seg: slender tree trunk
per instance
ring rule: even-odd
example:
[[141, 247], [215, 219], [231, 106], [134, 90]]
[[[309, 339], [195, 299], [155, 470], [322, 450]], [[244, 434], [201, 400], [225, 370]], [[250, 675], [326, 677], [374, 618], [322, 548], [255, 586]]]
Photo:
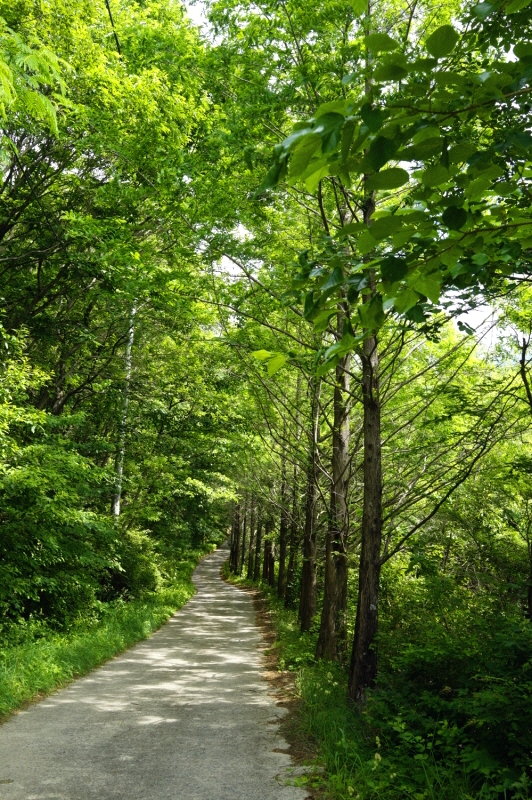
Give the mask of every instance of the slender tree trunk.
[[251, 500], [250, 517], [250, 531], [249, 550], [247, 570], [247, 579], [250, 580], [253, 578], [253, 564], [254, 546], [255, 524], [255, 511], [254, 500], [253, 496]]
[[273, 540], [270, 540], [269, 544], [268, 555], [269, 560], [268, 573], [268, 582], [271, 588], [275, 588], [275, 546]]
[[532, 622], [532, 558], [530, 561], [528, 581], [527, 612], [527, 618]]
[[245, 562], [246, 548], [247, 524], [247, 509], [245, 503], [244, 508], [243, 528], [242, 539], [242, 549], [241, 554], [240, 569], [239, 574], [242, 575]]
[[316, 556], [317, 542], [317, 537], [315, 519], [317, 495], [317, 454], [318, 428], [318, 388], [313, 380], [312, 385], [311, 410], [311, 421], [312, 427], [310, 439], [310, 445], [309, 462], [307, 472], [307, 481], [305, 515], [305, 526], [303, 544], [303, 561], [299, 615], [302, 632], [309, 631], [316, 612], [317, 596]]
[[[294, 463], [293, 472], [292, 499], [292, 506], [290, 530], [289, 543], [289, 556], [285, 590], [284, 604], [285, 608], [289, 608], [293, 602], [294, 590], [294, 578], [297, 560], [298, 547], [297, 514], [298, 472], [298, 468], [297, 463]], [[300, 410], [301, 374], [302, 373], [298, 372], [296, 394], [296, 426], [295, 437], [297, 445], [299, 444], [301, 432], [300, 423], [301, 419]]]
[[362, 364], [363, 376], [362, 384], [364, 415], [364, 491], [362, 529], [362, 541], [359, 570], [359, 588], [354, 640], [349, 673], [348, 696], [358, 702], [363, 702], [366, 689], [374, 685], [377, 669], [377, 653], [375, 643], [378, 626], [379, 583], [381, 564], [382, 515], [381, 415], [379, 389], [379, 362], [376, 336], [372, 336], [364, 340]]
[[123, 472], [125, 453], [125, 446], [127, 423], [127, 417], [131, 376], [132, 358], [132, 351], [134, 339], [134, 324], [136, 312], [136, 304], [133, 302], [129, 318], [129, 328], [125, 356], [125, 383], [122, 398], [122, 404], [119, 431], [119, 442], [118, 449], [115, 461], [116, 477], [116, 489], [112, 504], [112, 514], [117, 519], [120, 515], [120, 509], [123, 478]]
[[[348, 509], [347, 503], [349, 479], [349, 437], [350, 433], [348, 403], [350, 355], [346, 354], [336, 367], [336, 377], [334, 393], [334, 405], [332, 475], [329, 522], [327, 531], [324, 596], [316, 654], [316, 658], [335, 660], [345, 652], [346, 640], [347, 565]], [[339, 309], [337, 320], [338, 337], [342, 335], [345, 312], [343, 305]]]
[[284, 603], [285, 609], [291, 606], [293, 598], [293, 587], [298, 547], [296, 514], [297, 508], [297, 468], [295, 465], [294, 470], [294, 483], [292, 493], [292, 517], [290, 526], [289, 549], [289, 556], [286, 580]]
[[[279, 545], [279, 559], [278, 582], [278, 595], [280, 598], [284, 597], [286, 582], [286, 556], [288, 521], [288, 515], [286, 506], [287, 500], [286, 469], [286, 461], [283, 457], [282, 467], [281, 484], [281, 513], [280, 522]], [[285, 439], [286, 437], [286, 424], [285, 426]]]
[[233, 545], [232, 557], [230, 562], [231, 570], [234, 574], [238, 574], [238, 566], [240, 542], [240, 504], [237, 503], [235, 510], [234, 526]]
[[262, 529], [262, 520], [260, 517], [260, 510], [259, 513], [259, 517], [257, 527], [256, 543], [255, 552], [255, 560], [254, 567], [253, 580], [257, 582], [260, 580], [261, 553], [262, 543], [261, 539]]
[[[269, 576], [269, 541], [265, 539], [264, 544], [263, 560], [262, 571], [262, 581], [268, 582]], [[267, 524], [266, 527], [265, 533], [267, 536], [268, 530]]]

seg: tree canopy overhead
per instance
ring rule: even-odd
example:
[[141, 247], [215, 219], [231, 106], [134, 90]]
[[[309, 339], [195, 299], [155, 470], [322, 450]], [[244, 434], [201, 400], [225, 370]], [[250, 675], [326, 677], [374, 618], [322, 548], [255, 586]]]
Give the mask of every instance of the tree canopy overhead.
[[[183, 555], [230, 536], [230, 571], [270, 586], [296, 630], [292, 666], [331, 664], [347, 697], [345, 724], [386, 740], [390, 755], [375, 760], [359, 797], [528, 798], [530, 793], [532, 606], [530, 295], [532, 243], [531, 14], [527, 0], [438, 5], [430, 0], [308, 3], [231, 0], [206, 3], [203, 32], [173, 0], [134, 2], [0, 0], [0, 598], [2, 640], [7, 650], [26, 637], [49, 637], [105, 615], [112, 607], [155, 594], [174, 581]], [[443, 776], [438, 796], [423, 765], [430, 757]], [[353, 757], [343, 731], [342, 764]], [[348, 766], [335, 789], [347, 794]]]

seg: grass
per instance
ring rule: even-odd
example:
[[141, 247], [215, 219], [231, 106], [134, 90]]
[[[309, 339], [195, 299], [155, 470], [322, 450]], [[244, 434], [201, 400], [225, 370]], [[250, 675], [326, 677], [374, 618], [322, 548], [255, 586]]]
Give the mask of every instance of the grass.
[[202, 551], [196, 552], [179, 561], [173, 571], [173, 581], [159, 591], [133, 601], [108, 604], [97, 622], [82, 621], [74, 630], [64, 633], [46, 629], [40, 638], [30, 637], [15, 646], [8, 646], [0, 652], [0, 720], [4, 721], [11, 713], [31, 702], [64, 686], [72, 680], [85, 674], [153, 633], [193, 596], [195, 589], [191, 579], [192, 572], [200, 557], [211, 551], [209, 546]]
[[374, 715], [371, 703], [361, 710], [347, 700], [347, 669], [336, 663], [314, 661], [314, 655], [318, 631], [317, 626], [308, 634], [300, 634], [296, 611], [285, 609], [274, 590], [262, 583], [258, 584], [233, 576], [228, 578], [232, 583], [260, 588], [267, 600], [277, 637], [273, 646], [277, 649], [279, 669], [293, 670], [301, 700], [301, 722], [306, 732], [314, 736], [325, 771], [319, 782], [322, 796], [339, 800], [522, 800], [531, 797], [527, 775], [503, 781], [500, 776], [476, 769], [471, 770], [463, 757], [464, 751], [456, 732], [444, 719], [438, 721], [430, 733], [422, 736], [406, 716], [389, 716], [383, 729], [379, 726], [380, 718]]

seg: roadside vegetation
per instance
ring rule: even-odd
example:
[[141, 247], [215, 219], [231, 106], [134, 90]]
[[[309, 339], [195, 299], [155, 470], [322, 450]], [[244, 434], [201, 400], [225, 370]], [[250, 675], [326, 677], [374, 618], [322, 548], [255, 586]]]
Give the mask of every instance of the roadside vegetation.
[[431, 0], [327, 0], [315, 4], [292, 0], [207, 0], [188, 10], [173, 0], [15, 0], [0, 0], [0, 640], [4, 711], [79, 674], [154, 628], [190, 594], [190, 571], [199, 556], [230, 533], [230, 573], [267, 584], [278, 599], [281, 661], [297, 671], [309, 725], [322, 743], [331, 795], [369, 800], [440, 798], [523, 800], [531, 795], [532, 543], [532, 29], [531, 0], [435, 3]]
[[393, 616], [385, 611], [379, 645], [381, 672], [377, 685], [369, 694], [362, 714], [357, 714], [351, 701], [346, 700], [347, 676], [342, 664], [315, 659], [319, 630], [316, 624], [308, 633], [301, 633], [296, 611], [287, 608], [268, 583], [230, 575], [227, 564], [224, 575], [234, 584], [258, 588], [266, 599], [276, 634], [275, 649], [279, 669], [291, 671], [301, 703], [298, 710], [302, 730], [316, 740], [318, 766], [324, 765], [325, 771], [294, 779], [298, 785], [309, 785], [331, 798], [370, 800], [380, 797], [449, 800], [468, 800], [472, 798], [529, 797], [531, 793], [527, 767], [528, 737], [532, 709], [530, 675], [532, 632], [516, 615], [512, 621], [484, 615], [478, 623], [464, 626], [463, 608], [456, 607], [445, 625], [422, 622], [426, 585], [412, 604], [412, 587], [404, 584], [395, 601], [409, 606], [407, 623], [418, 633], [407, 642], [393, 631]]

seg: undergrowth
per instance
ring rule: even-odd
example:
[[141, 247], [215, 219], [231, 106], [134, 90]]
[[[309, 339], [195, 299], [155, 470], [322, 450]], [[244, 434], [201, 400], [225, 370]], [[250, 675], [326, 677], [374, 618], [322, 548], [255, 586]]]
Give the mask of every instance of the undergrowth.
[[[529, 672], [531, 665], [531, 635], [528, 627], [505, 619], [498, 629], [496, 619], [487, 620], [481, 628], [442, 633], [432, 619], [430, 629], [419, 631], [419, 641], [401, 641], [385, 629], [380, 642], [382, 651], [380, 680], [361, 710], [347, 700], [347, 668], [337, 663], [315, 662], [314, 655], [318, 631], [317, 625], [309, 634], [300, 634], [296, 611], [284, 608], [275, 591], [261, 583], [260, 588], [267, 599], [275, 629], [279, 668], [294, 671], [301, 700], [302, 725], [316, 740], [326, 772], [317, 780], [327, 798], [365, 800], [525, 800], [532, 797], [530, 778], [530, 751], [532, 716]], [[252, 582], [232, 576], [231, 582], [254, 586]]]
[[121, 600], [101, 604], [99, 618], [80, 620], [77, 625], [64, 632], [58, 631], [41, 624], [33, 624], [10, 631], [10, 641], [4, 641], [0, 654], [0, 720], [27, 703], [60, 688], [75, 678], [83, 675], [134, 644], [148, 637], [192, 597], [195, 591], [191, 575], [200, 558], [212, 550], [212, 544], [202, 549], [175, 557], [167, 567], [165, 579], [158, 591], [147, 593], [141, 598], [129, 601]]

